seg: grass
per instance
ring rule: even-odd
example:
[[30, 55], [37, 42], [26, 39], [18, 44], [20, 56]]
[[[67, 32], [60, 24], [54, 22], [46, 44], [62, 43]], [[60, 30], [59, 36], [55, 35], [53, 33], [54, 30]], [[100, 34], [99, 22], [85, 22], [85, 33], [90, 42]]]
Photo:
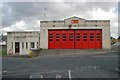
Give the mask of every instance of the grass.
[[7, 51], [8, 50], [4, 49], [0, 51], [0, 56], [4, 56], [7, 55]]

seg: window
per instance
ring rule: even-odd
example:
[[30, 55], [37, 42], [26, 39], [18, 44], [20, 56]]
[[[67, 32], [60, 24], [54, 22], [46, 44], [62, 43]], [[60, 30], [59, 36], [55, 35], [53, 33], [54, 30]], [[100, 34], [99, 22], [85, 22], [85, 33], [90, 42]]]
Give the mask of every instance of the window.
[[60, 38], [59, 34], [56, 34], [56, 38]]
[[13, 42], [11, 42], [11, 46], [12, 44], [11, 48], [13, 49]]
[[54, 34], [50, 34], [48, 35], [52, 35]]
[[76, 41], [80, 41], [80, 39], [76, 39]]
[[90, 38], [94, 38], [94, 36], [90, 36]]
[[76, 38], [80, 38], [80, 36], [76, 36]]
[[49, 39], [49, 41], [53, 41], [53, 39]]
[[73, 41], [73, 39], [69, 39], [69, 41]]
[[66, 35], [61, 36], [64, 38], [66, 38]]
[[97, 39], [97, 41], [100, 41], [100, 39]]
[[77, 25], [74, 25], [75, 28]]
[[56, 36], [56, 38], [59, 38], [59, 36]]
[[28, 42], [26, 42], [26, 49], [28, 49]]
[[69, 38], [73, 38], [72, 34], [71, 36], [70, 34]]
[[43, 21], [46, 23], [47, 23], [47, 21]]
[[53, 38], [53, 35], [49, 35], [49, 38]]
[[66, 41], [66, 39], [63, 39], [63, 41]]
[[24, 42], [22, 42], [22, 49], [24, 49]]
[[83, 38], [87, 38], [87, 36], [83, 36]]
[[100, 38], [100, 36], [97, 36], [97, 38]]
[[35, 48], [35, 43], [34, 42], [30, 42], [31, 48]]
[[56, 21], [53, 21], [54, 24]]
[[69, 25], [69, 27], [72, 27], [72, 25]]
[[94, 26], [97, 27], [97, 25]]
[[93, 39], [90, 39], [90, 41], [93, 41]]
[[39, 48], [39, 43], [37, 41], [37, 48]]
[[83, 36], [83, 38], [87, 38], [87, 36]]
[[59, 41], [59, 39], [56, 39], [56, 41]]

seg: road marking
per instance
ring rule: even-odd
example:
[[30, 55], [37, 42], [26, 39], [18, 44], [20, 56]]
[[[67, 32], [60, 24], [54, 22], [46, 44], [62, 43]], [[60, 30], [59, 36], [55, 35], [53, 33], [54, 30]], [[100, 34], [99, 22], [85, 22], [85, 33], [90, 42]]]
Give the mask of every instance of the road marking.
[[117, 55], [115, 56], [90, 56], [93, 57], [119, 57]]
[[70, 80], [72, 80], [71, 73], [70, 69], [69, 71], [68, 69], [69, 79]]
[[2, 71], [2, 73], [7, 73], [7, 71]]

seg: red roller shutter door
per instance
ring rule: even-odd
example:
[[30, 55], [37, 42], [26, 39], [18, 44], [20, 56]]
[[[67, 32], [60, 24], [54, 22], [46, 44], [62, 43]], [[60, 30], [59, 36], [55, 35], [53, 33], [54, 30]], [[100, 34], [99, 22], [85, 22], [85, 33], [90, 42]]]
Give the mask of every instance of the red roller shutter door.
[[48, 49], [54, 49], [55, 47], [55, 31], [53, 30], [49, 30], [48, 33]]
[[98, 49], [102, 48], [102, 30], [49, 30], [48, 33], [48, 48], [51, 49], [93, 49], [98, 48]]
[[81, 34], [82, 36], [82, 31], [80, 30], [75, 30], [75, 48], [78, 49], [82, 48], [82, 39], [80, 38], [82, 38]]
[[74, 49], [74, 30], [68, 30], [68, 38], [67, 36], [68, 39], [67, 45], [68, 43], [68, 49]]
[[96, 48], [95, 47], [96, 42], [95, 41], [95, 30], [89, 30], [88, 33], [89, 44], [89, 48], [92, 49]]
[[96, 40], [95, 38], [96, 46], [95, 44], [96, 48], [102, 48], [102, 31], [100, 30], [95, 30], [95, 34]]
[[68, 39], [68, 30], [62, 30], [61, 33], [62, 38], [61, 47], [63, 49], [67, 49], [68, 47], [68, 43], [67, 45]]
[[89, 47], [88, 43], [89, 45], [88, 34], [88, 30], [81, 30], [82, 32], [82, 39], [81, 37], [82, 41], [82, 47], [80, 48], [86, 49], [90, 48]]
[[58, 49], [62, 48], [61, 47], [61, 42], [62, 38], [61, 34], [61, 30], [55, 30], [55, 42], [54, 40], [55, 44], [55, 48]]

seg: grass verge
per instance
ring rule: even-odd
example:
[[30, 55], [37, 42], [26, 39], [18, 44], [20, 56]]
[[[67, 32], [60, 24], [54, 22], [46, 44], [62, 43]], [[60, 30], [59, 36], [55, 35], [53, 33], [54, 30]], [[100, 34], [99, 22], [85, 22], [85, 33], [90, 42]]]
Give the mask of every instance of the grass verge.
[[0, 56], [4, 56], [7, 55], [7, 51], [8, 50], [4, 49], [0, 51]]

